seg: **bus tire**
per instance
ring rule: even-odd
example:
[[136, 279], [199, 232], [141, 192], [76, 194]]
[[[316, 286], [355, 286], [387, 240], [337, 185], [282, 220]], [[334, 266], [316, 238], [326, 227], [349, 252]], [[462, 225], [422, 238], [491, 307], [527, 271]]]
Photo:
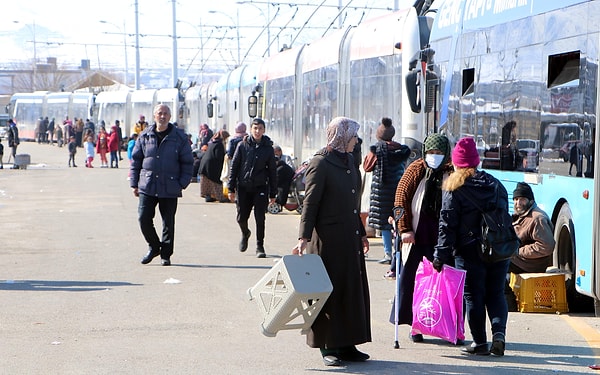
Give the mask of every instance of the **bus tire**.
[[574, 226], [572, 218], [572, 213], [568, 203], [564, 203], [561, 207], [556, 219], [554, 235], [556, 243], [554, 265], [567, 274], [566, 281], [566, 289], [569, 311], [573, 312], [590, 311], [593, 306], [593, 301], [592, 299], [577, 292], [575, 287], [576, 283], [576, 273], [575, 266], [576, 262], [575, 255], [575, 247]]

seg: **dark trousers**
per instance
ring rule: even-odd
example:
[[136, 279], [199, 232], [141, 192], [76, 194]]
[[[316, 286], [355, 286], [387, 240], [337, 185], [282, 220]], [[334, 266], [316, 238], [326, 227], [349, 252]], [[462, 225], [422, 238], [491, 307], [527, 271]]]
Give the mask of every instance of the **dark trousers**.
[[83, 137], [83, 132], [75, 132], [75, 135], [77, 147], [83, 147], [82, 139]]
[[111, 168], [118, 168], [118, 162], [119, 160], [117, 155], [117, 151], [110, 151], [110, 155], [111, 161], [110, 159], [111, 164]]
[[503, 261], [489, 264], [482, 261], [475, 252], [477, 250], [469, 249], [462, 254], [472, 254], [471, 257], [456, 256], [455, 261], [456, 268], [466, 270], [464, 297], [466, 309], [466, 317], [473, 340], [477, 344], [483, 344], [487, 342], [486, 329], [486, 311], [491, 324], [492, 334], [500, 333], [505, 334], [508, 311], [506, 300], [504, 294], [506, 278], [510, 260]]
[[75, 161], [75, 154], [70, 154], [69, 156], [69, 160], [68, 164], [70, 167], [72, 163], [73, 166], [76, 166]]
[[267, 187], [257, 188], [256, 191], [247, 191], [243, 189], [238, 189], [236, 193], [237, 207], [237, 215], [236, 220], [243, 234], [245, 235], [249, 232], [248, 225], [248, 220], [253, 207], [254, 209], [254, 216], [256, 224], [256, 237], [257, 245], [264, 245], [265, 223], [265, 216], [268, 204], [268, 198]]
[[[156, 254], [160, 253], [162, 259], [169, 259], [173, 253], [175, 225], [175, 217], [178, 199], [176, 198], [161, 198], [140, 194], [139, 196], [138, 217], [141, 231], [145, 239], [149, 246], [149, 250]], [[162, 240], [159, 238], [154, 226], [154, 221], [155, 211], [157, 204], [162, 218]]]

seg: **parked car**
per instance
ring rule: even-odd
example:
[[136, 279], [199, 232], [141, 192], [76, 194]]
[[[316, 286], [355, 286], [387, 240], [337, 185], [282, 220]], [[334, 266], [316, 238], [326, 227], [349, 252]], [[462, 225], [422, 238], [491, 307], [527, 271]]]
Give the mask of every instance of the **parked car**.
[[535, 171], [539, 165], [540, 144], [540, 140], [526, 139], [517, 139], [516, 141], [517, 149], [522, 161], [522, 166], [523, 170], [530, 171]]

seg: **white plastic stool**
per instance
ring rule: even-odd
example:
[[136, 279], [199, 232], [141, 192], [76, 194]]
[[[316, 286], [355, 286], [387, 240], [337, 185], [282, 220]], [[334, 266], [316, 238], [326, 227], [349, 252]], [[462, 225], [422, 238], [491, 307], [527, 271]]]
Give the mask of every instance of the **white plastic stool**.
[[30, 163], [30, 155], [28, 154], [16, 154], [14, 158], [14, 166], [19, 169], [27, 169], [27, 165], [31, 164]]
[[314, 254], [307, 254], [302, 256], [290, 255], [283, 256], [261, 280], [253, 287], [247, 290], [250, 300], [256, 299], [260, 311], [263, 316], [261, 327], [262, 332], [265, 336], [274, 337], [279, 330], [301, 329], [301, 334], [306, 334], [334, 288], [333, 287], [320, 257]]

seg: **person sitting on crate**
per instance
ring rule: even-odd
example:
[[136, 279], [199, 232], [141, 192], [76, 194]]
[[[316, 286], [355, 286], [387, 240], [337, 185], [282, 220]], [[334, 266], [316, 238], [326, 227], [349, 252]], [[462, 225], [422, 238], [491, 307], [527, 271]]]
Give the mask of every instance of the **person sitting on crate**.
[[274, 150], [276, 161], [277, 190], [276, 202], [281, 206], [285, 206], [287, 201], [290, 188], [292, 181], [294, 176], [295, 170], [289, 162], [293, 163], [288, 155], [284, 155], [280, 147], [278, 146], [274, 146]]
[[[513, 193], [514, 210], [513, 219], [513, 225], [518, 236], [521, 242], [518, 252], [512, 257], [508, 272], [517, 274], [526, 273], [542, 273], [546, 272], [546, 268], [552, 264], [552, 257], [555, 244], [553, 224], [547, 214], [537, 206], [531, 186], [524, 182], [519, 182]], [[518, 311], [516, 298], [507, 280], [505, 288], [505, 296], [509, 311]]]
[[512, 257], [508, 272], [517, 273], [542, 273], [546, 272], [546, 268], [552, 264], [552, 257], [555, 245], [554, 232], [553, 224], [547, 214], [537, 206], [531, 187], [526, 182], [519, 182], [513, 193], [514, 210], [513, 219], [513, 225], [518, 236], [521, 242], [518, 252]]

